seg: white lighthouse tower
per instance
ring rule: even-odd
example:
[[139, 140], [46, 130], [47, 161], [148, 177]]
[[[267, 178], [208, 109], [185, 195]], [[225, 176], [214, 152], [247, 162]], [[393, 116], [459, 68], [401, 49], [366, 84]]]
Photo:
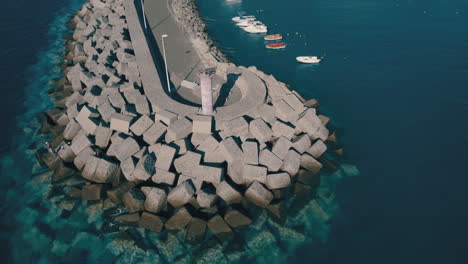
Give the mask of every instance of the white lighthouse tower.
[[201, 97], [202, 105], [202, 113], [205, 115], [212, 115], [213, 113], [213, 102], [212, 81], [212, 77], [215, 73], [216, 71], [215, 67], [203, 67], [198, 71], [198, 75], [200, 78]]

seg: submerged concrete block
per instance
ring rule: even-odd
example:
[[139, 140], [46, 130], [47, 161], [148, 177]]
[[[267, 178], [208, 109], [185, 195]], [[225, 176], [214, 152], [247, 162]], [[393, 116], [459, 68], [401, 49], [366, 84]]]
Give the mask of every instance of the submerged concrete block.
[[249, 225], [252, 223], [252, 220], [247, 216], [238, 210], [237, 210], [230, 208], [226, 213], [224, 217], [224, 220], [233, 228], [237, 228]]
[[176, 208], [188, 203], [191, 199], [193, 196], [195, 192], [194, 188], [191, 183], [187, 182], [189, 181], [184, 181], [171, 190], [168, 196], [167, 200], [172, 206]]
[[212, 130], [212, 116], [208, 116], [196, 115], [193, 118], [192, 122], [193, 122], [192, 132], [194, 133], [211, 134]]
[[203, 241], [205, 235], [207, 223], [205, 220], [198, 218], [193, 217], [188, 225], [186, 234], [185, 238], [188, 242], [192, 243], [199, 242]]
[[266, 142], [270, 140], [273, 134], [273, 132], [269, 126], [260, 118], [258, 118], [250, 122], [249, 129], [250, 134], [256, 138], [259, 142]]
[[232, 230], [222, 217], [218, 215], [216, 215], [210, 219], [207, 224], [208, 228], [210, 229], [213, 234], [221, 240], [223, 240], [231, 236], [232, 234]]
[[254, 181], [245, 192], [245, 197], [257, 206], [265, 208], [266, 207], [270, 204], [273, 199], [273, 194], [260, 183], [256, 181]]
[[167, 222], [165, 224], [166, 229], [171, 230], [183, 230], [189, 223], [192, 219], [192, 217], [188, 210], [184, 207], [183, 207], [179, 209], [178, 209], [173, 216], [169, 218]]
[[161, 217], [147, 212], [143, 212], [140, 218], [139, 222], [139, 226], [154, 232], [160, 233], [162, 230], [164, 226], [164, 221], [162, 217]]

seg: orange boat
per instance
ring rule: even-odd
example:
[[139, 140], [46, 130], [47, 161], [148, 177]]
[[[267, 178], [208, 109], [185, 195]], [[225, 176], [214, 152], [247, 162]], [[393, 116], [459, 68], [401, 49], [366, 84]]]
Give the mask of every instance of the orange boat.
[[286, 45], [284, 43], [280, 42], [276, 43], [274, 43], [266, 45], [266, 48], [269, 49], [281, 49], [286, 47]]
[[282, 35], [280, 34], [275, 34], [271, 35], [268, 35], [263, 38], [266, 40], [278, 40], [282, 39]]

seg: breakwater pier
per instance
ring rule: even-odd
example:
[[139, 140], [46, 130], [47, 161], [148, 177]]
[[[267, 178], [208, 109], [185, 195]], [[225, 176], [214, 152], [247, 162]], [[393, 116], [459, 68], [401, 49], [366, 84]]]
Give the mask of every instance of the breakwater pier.
[[[306, 99], [283, 83], [253, 67], [240, 67], [228, 62], [210, 43], [193, 2], [185, 0], [163, 1], [148, 1], [145, 6], [149, 31], [145, 28], [139, 1], [126, 0], [88, 1], [72, 20], [74, 30], [73, 39], [67, 43], [69, 52], [65, 58], [64, 77], [57, 86], [55, 95], [57, 107], [48, 112], [45, 129], [55, 137], [37, 156], [54, 171], [51, 180], [64, 186], [66, 201], [82, 200], [100, 207], [110, 217], [95, 223], [96, 227], [107, 232], [117, 232], [135, 227], [144, 234], [157, 233], [155, 247], [163, 261], [208, 262], [237, 262], [265, 254], [278, 258], [281, 254], [280, 241], [286, 240], [294, 244], [300, 243], [320, 225], [326, 225], [333, 210], [333, 187], [337, 179], [353, 171], [352, 166], [340, 165], [338, 161], [341, 152], [329, 118], [320, 114], [318, 101]], [[199, 73], [208, 67], [214, 70], [211, 83], [214, 106], [210, 115], [203, 113]], [[169, 45], [168, 54], [170, 81], [175, 91], [170, 92], [162, 75], [160, 41], [164, 33], [182, 46]], [[64, 210], [74, 210], [68, 202]], [[194, 86], [183, 85], [189, 82]]]

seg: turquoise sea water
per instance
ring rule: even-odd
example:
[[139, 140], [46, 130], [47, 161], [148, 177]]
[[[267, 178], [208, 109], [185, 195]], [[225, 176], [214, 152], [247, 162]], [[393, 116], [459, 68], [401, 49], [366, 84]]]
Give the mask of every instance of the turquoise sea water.
[[[466, 238], [468, 234], [468, 199], [466, 193], [468, 156], [465, 151], [468, 141], [468, 2], [463, 0], [442, 1], [438, 0], [300, 0], [290, 1], [268, 0], [246, 0], [236, 3], [213, 0], [198, 0], [201, 13], [207, 22], [209, 32], [220, 47], [236, 64], [248, 66], [253, 65], [289, 84], [308, 98], [318, 98], [324, 111], [333, 118], [340, 128], [338, 135], [346, 150], [346, 158], [356, 163], [362, 176], [345, 180], [337, 190], [337, 200], [341, 207], [341, 214], [334, 219], [329, 240], [319, 248], [306, 245], [297, 251], [295, 263], [328, 263], [466, 263], [468, 259]], [[281, 33], [287, 46], [286, 50], [266, 50], [263, 35], [250, 35], [237, 28], [230, 20], [239, 10], [254, 15], [269, 27], [269, 33]], [[326, 56], [319, 66], [297, 64], [294, 57], [302, 55]]]

